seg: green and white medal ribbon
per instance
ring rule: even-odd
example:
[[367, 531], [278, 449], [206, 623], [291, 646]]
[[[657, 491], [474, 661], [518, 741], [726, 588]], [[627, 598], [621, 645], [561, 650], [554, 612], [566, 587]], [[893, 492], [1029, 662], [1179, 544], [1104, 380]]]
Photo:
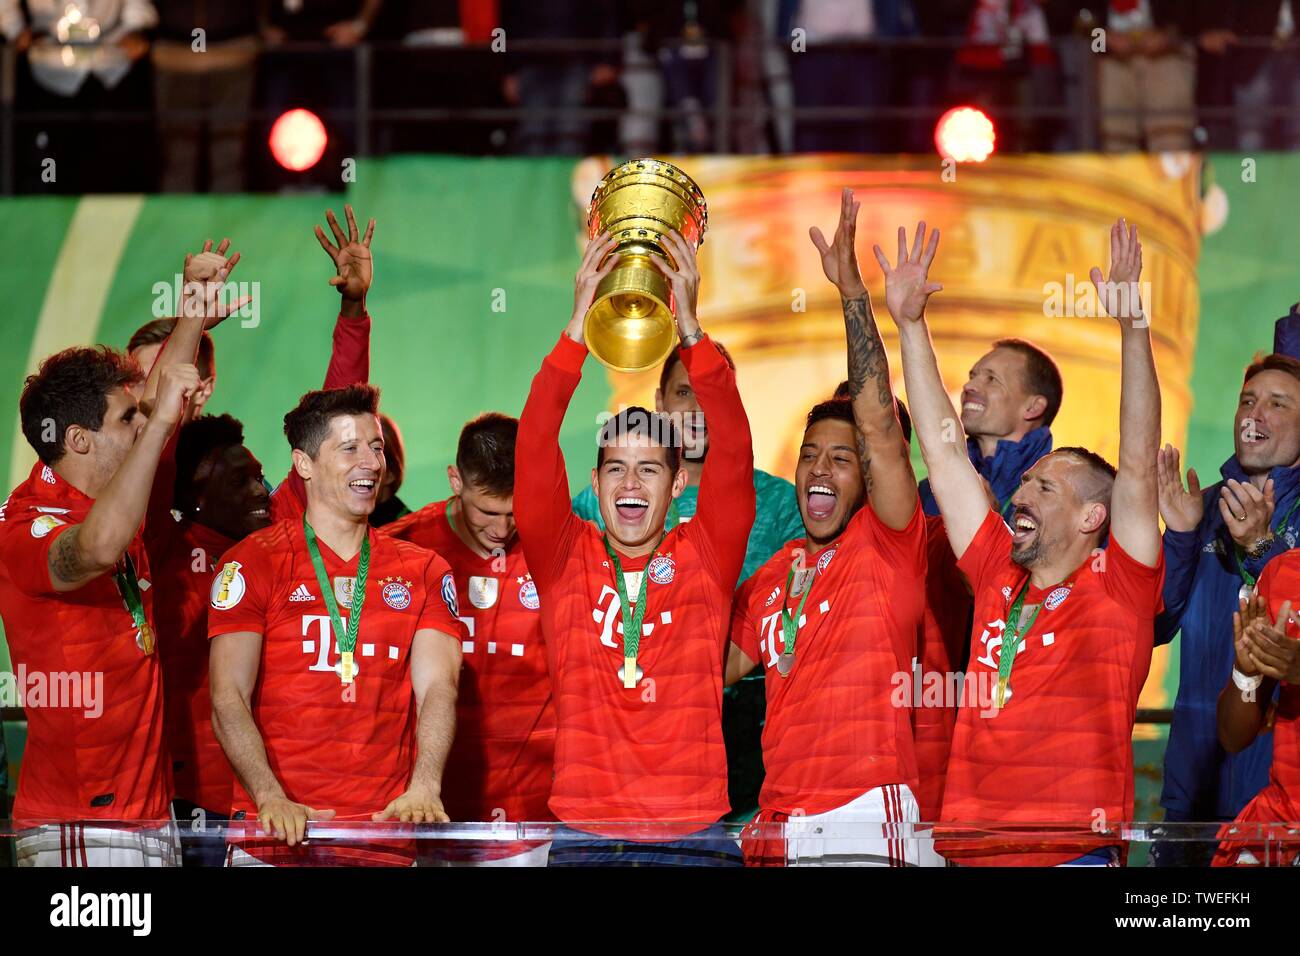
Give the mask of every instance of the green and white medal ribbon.
[[339, 670], [343, 685], [352, 683], [354, 675], [354, 654], [363, 609], [370, 554], [369, 530], [362, 542], [350, 608], [350, 617], [346, 631], [343, 626], [337, 600], [329, 583], [317, 542], [317, 538], [304, 513], [303, 526], [308, 550], [323, 599], [331, 616], [332, 626], [342, 658]]

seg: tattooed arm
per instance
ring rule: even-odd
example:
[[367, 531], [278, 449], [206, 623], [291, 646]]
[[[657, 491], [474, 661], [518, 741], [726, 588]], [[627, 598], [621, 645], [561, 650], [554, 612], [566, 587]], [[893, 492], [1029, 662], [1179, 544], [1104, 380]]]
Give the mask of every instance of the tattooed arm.
[[824, 272], [840, 292], [845, 322], [849, 387], [858, 434], [857, 443], [870, 503], [881, 522], [899, 531], [909, 524], [918, 500], [915, 476], [911, 468], [908, 445], [902, 434], [890, 382], [887, 356], [871, 308], [869, 295], [861, 278], [854, 246], [858, 205], [851, 190], [842, 191], [840, 219], [833, 243], [829, 244], [816, 226], [809, 233], [822, 258]]

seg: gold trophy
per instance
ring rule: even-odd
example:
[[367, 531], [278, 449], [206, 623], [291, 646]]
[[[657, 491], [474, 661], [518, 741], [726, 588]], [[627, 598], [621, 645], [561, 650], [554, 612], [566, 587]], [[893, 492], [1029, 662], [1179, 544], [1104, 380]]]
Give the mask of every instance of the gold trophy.
[[593, 237], [607, 230], [617, 242], [612, 253], [621, 257], [617, 266], [600, 283], [584, 321], [584, 336], [592, 355], [608, 368], [622, 372], [640, 371], [660, 365], [674, 348], [677, 339], [670, 286], [666, 278], [648, 260], [656, 253], [677, 267], [662, 237], [673, 228], [695, 249], [699, 248], [707, 226], [707, 208], [703, 194], [691, 177], [671, 164], [651, 158], [631, 160], [609, 171], [594, 191], [588, 207], [588, 236]]

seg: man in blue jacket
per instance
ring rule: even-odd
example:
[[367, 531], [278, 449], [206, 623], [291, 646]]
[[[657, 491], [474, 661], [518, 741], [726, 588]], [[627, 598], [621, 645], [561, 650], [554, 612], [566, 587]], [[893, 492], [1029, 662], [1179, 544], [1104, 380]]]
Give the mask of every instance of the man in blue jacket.
[[[1160, 510], [1166, 525], [1164, 612], [1156, 621], [1156, 643], [1166, 643], [1182, 631], [1179, 685], [1165, 758], [1162, 802], [1168, 821], [1230, 821], [1267, 782], [1272, 748], [1271, 733], [1261, 734], [1252, 745], [1237, 754], [1227, 755], [1217, 740], [1216, 701], [1234, 663], [1232, 615], [1240, 594], [1249, 592], [1269, 559], [1294, 546], [1300, 538], [1300, 361], [1277, 351], [1247, 368], [1235, 417], [1234, 454], [1221, 468], [1222, 481], [1202, 491], [1194, 470], [1188, 472], [1188, 488], [1183, 488], [1177, 450], [1167, 446], [1159, 454]], [[1207, 865], [1215, 846], [1208, 840], [1205, 844], [1159, 843], [1152, 849], [1156, 865]], [[1300, 317], [1294, 314], [1278, 322], [1275, 346], [1298, 345], [1295, 326]]]
[[[1057, 365], [1045, 351], [1022, 339], [1009, 338], [995, 342], [993, 348], [975, 364], [962, 391], [960, 418], [967, 440], [970, 460], [989, 484], [1004, 517], [1008, 514], [1010, 499], [1019, 486], [1024, 473], [1032, 464], [1052, 450], [1051, 424], [1061, 406], [1064, 385]], [[928, 516], [940, 514], [927, 478], [919, 487], [923, 509]]]

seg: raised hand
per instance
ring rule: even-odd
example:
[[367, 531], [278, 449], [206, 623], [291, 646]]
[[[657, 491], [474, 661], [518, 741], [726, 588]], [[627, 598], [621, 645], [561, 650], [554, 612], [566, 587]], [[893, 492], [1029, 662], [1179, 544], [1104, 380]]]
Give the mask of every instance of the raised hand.
[[1178, 532], [1188, 532], [1194, 530], [1202, 519], [1204, 508], [1199, 479], [1194, 469], [1189, 468], [1187, 474], [1187, 488], [1183, 484], [1180, 471], [1180, 450], [1167, 443], [1157, 454], [1157, 473], [1159, 512], [1168, 529]]
[[349, 232], [345, 235], [332, 210], [326, 210], [326, 219], [336, 243], [331, 243], [320, 226], [316, 225], [314, 231], [320, 245], [330, 256], [336, 268], [336, 275], [329, 280], [330, 285], [337, 287], [344, 302], [363, 303], [372, 281], [373, 269], [370, 247], [376, 221], [370, 218], [364, 237], [360, 237], [356, 220], [350, 204], [345, 204], [345, 214]]
[[184, 412], [186, 400], [200, 388], [200, 378], [196, 365], [177, 363], [163, 367], [160, 374], [157, 397], [149, 413], [149, 418], [170, 429], [174, 428], [181, 419]]
[[1271, 521], [1275, 510], [1273, 479], [1267, 479], [1262, 491], [1250, 483], [1227, 479], [1221, 487], [1219, 507], [1226, 526], [1235, 543], [1247, 551], [1271, 534]]
[[231, 303], [224, 302], [221, 294], [226, 280], [240, 260], [241, 254], [237, 251], [226, 257], [231, 240], [224, 238], [214, 252], [211, 239], [206, 240], [198, 254], [185, 254], [182, 291], [176, 314], [182, 317], [204, 317], [204, 330], [213, 329], [230, 315], [239, 311], [252, 302], [252, 295], [246, 295]]
[[663, 238], [675, 262], [675, 266], [655, 255], [649, 257], [650, 263], [668, 279], [673, 294], [673, 310], [679, 334], [685, 345], [694, 344], [687, 339], [697, 339], [701, 332], [696, 316], [696, 309], [700, 279], [695, 250], [676, 230], [670, 230]]
[[837, 288], [843, 298], [850, 299], [867, 294], [860, 272], [855, 247], [856, 225], [860, 204], [855, 200], [852, 190], [846, 187], [842, 190], [840, 216], [833, 242], [828, 244], [820, 228], [815, 226], [809, 229], [810, 238], [820, 253], [824, 274]]
[[926, 243], [926, 224], [922, 220], [918, 225], [910, 255], [907, 248], [905, 227], [898, 227], [898, 259], [892, 269], [879, 244], [872, 247], [886, 280], [886, 305], [895, 321], [900, 326], [921, 320], [930, 295], [943, 289], [941, 284], [928, 281], [928, 272], [936, 253], [940, 235], [939, 229], [935, 229]]
[[580, 344], [584, 343], [583, 327], [586, 314], [594, 301], [596, 290], [601, 280], [613, 270], [619, 259], [618, 254], [605, 258], [615, 246], [615, 241], [608, 231], [603, 231], [589, 241], [575, 277], [574, 310], [565, 334]]
[[1136, 225], [1130, 225], [1122, 217], [1112, 226], [1110, 235], [1111, 257], [1109, 277], [1103, 282], [1101, 268], [1093, 267], [1090, 271], [1090, 277], [1096, 289], [1101, 307], [1124, 326], [1143, 327], [1146, 323], [1138, 282], [1142, 267], [1142, 249]]

